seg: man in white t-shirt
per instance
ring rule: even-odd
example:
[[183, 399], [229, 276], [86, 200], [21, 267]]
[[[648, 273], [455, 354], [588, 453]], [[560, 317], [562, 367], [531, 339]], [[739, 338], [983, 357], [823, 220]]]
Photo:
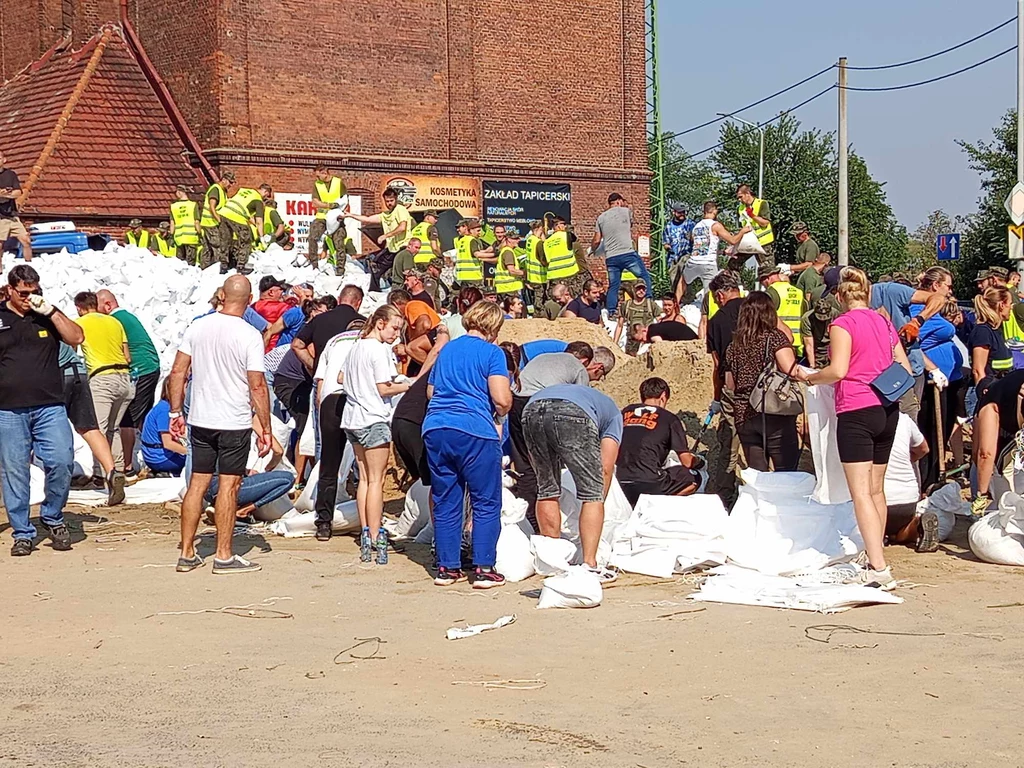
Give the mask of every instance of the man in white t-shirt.
[[934, 551], [938, 544], [938, 518], [933, 512], [925, 512], [919, 516], [915, 513], [921, 497], [920, 481], [916, 463], [930, 451], [924, 436], [913, 419], [905, 413], [900, 413], [897, 428], [884, 479], [884, 489], [888, 515], [885, 533], [891, 544], [916, 544], [918, 551]]
[[182, 411], [186, 379], [191, 371], [192, 377], [188, 425], [192, 456], [192, 472], [181, 510], [181, 554], [176, 567], [178, 572], [189, 572], [205, 564], [195, 551], [194, 540], [203, 507], [203, 498], [215, 473], [220, 477], [214, 513], [217, 536], [213, 573], [218, 574], [257, 571], [261, 566], [232, 553], [232, 536], [236, 514], [238, 489], [245, 473], [253, 427], [257, 424], [257, 446], [261, 456], [266, 455], [272, 444], [269, 398], [264, 373], [262, 336], [242, 318], [251, 298], [251, 285], [246, 277], [237, 275], [227, 279], [223, 287], [224, 299], [220, 311], [198, 318], [185, 332], [170, 375], [170, 432], [173, 438], [184, 438], [186, 426]]

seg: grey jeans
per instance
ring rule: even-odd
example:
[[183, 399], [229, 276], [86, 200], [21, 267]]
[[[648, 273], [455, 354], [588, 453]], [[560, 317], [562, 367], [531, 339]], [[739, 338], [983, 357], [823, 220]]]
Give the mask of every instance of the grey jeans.
[[574, 479], [577, 499], [581, 502], [599, 502], [604, 500], [604, 485], [600, 446], [601, 440], [596, 423], [579, 406], [567, 401], [551, 399], [530, 401], [523, 412], [523, 431], [537, 478], [537, 500], [557, 499], [561, 493], [561, 467], [567, 468]]
[[[96, 412], [99, 428], [104, 434], [111, 447], [115, 468], [119, 473], [124, 471], [125, 459], [121, 442], [119, 426], [130, 403], [135, 395], [135, 384], [127, 373], [112, 372], [97, 375], [89, 379], [89, 386]], [[95, 475], [102, 476], [103, 472], [99, 463], [95, 461], [93, 471]]]

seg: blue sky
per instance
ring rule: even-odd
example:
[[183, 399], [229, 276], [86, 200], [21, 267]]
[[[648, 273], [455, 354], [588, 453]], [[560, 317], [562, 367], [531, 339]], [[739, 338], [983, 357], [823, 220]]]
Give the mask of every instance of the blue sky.
[[[851, 3], [793, 0], [727, 5], [676, 0], [660, 0], [659, 17], [663, 129], [681, 131], [756, 100], [816, 72], [845, 54], [850, 66], [888, 64], [927, 55], [979, 34], [1016, 14], [1014, 0], [977, 0], [967, 3], [950, 0], [861, 0]], [[954, 140], [989, 140], [992, 128], [1015, 102], [1016, 70], [1014, 52], [972, 71], [928, 86], [888, 93], [849, 93], [849, 139], [876, 179], [886, 182], [887, 197], [901, 223], [912, 231], [934, 209], [943, 208], [951, 215], [974, 212], [979, 192], [979, 180]], [[971, 45], [924, 63], [881, 72], [850, 72], [850, 86], [889, 86], [927, 79], [968, 66], [1012, 46], [1017, 36], [1014, 23]], [[740, 116], [759, 123], [821, 90], [835, 79], [830, 73]], [[834, 91], [795, 113], [805, 128], [836, 129], [837, 103]], [[717, 142], [717, 125], [681, 137], [685, 148], [694, 153]]]

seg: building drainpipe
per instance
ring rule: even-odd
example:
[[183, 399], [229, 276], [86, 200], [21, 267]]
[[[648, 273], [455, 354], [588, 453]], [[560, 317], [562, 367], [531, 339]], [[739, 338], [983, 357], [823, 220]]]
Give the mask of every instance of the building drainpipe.
[[198, 159], [203, 173], [209, 184], [219, 180], [219, 175], [206, 159], [198, 142], [176, 104], [173, 97], [146, 53], [136, 32], [129, 18], [128, 7], [128, 0], [120, 0], [120, 18], [125, 37], [144, 73], [169, 116], [183, 143]]

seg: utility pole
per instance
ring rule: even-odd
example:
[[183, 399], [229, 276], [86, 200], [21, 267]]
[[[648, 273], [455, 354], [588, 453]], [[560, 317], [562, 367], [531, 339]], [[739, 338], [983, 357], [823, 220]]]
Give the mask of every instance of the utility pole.
[[[849, 262], [849, 214], [847, 104], [847, 61], [846, 57], [840, 57], [838, 66], [839, 72], [838, 89], [839, 109], [838, 132], [838, 250], [837, 257], [839, 266], [847, 266]], [[1024, 5], [1024, 0], [1018, 0], [1018, 5]], [[1024, 167], [1019, 165], [1019, 170]]]
[[1017, 132], [1017, 183], [1024, 183], [1024, 0], [1017, 0]]

